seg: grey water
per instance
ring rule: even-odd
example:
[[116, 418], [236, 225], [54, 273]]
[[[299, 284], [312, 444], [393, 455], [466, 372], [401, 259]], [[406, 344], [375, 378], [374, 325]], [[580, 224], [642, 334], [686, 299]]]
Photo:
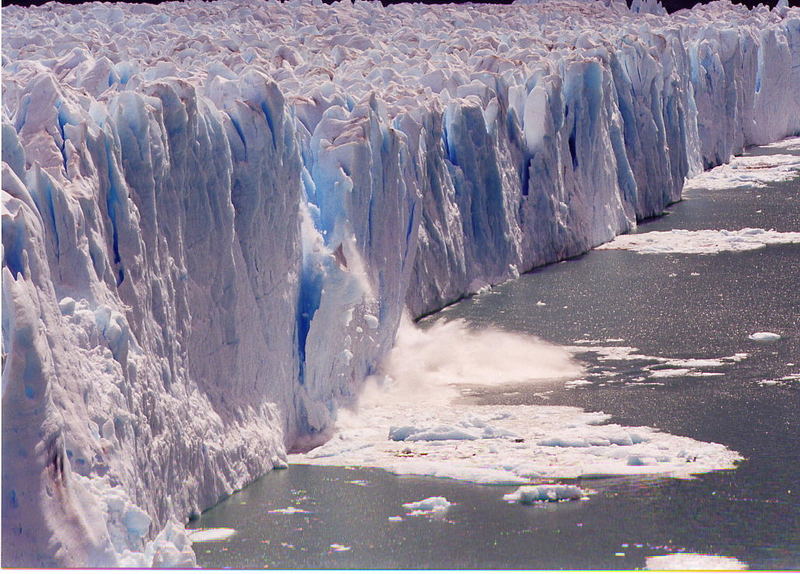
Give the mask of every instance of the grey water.
[[[637, 347], [640, 355], [688, 359], [725, 357], [747, 352], [747, 359], [705, 371], [721, 375], [653, 377], [659, 366], [651, 359], [604, 361], [590, 350], [577, 356], [586, 365], [588, 385], [537, 392], [524, 386], [491, 389], [467, 398], [485, 404], [537, 404], [570, 405], [611, 414], [615, 423], [656, 427], [666, 432], [723, 444], [745, 457], [735, 470], [708, 473], [691, 480], [660, 478], [585, 479], [577, 482], [597, 492], [589, 500], [564, 504], [508, 505], [501, 497], [514, 489], [423, 477], [399, 477], [377, 469], [295, 466], [270, 474], [201, 515], [189, 528], [231, 527], [238, 532], [228, 540], [194, 545], [200, 566], [212, 568], [410, 568], [643, 569], [647, 556], [684, 552], [735, 557], [751, 569], [800, 570], [800, 379], [789, 376], [800, 372], [800, 245], [792, 244], [747, 252], [712, 255], [640, 254], [623, 251], [594, 251], [572, 260], [548, 266], [452, 306], [421, 322], [461, 318], [477, 328], [489, 325], [532, 334], [565, 346], [583, 340], [614, 341], [601, 344]], [[673, 229], [738, 229], [750, 227], [800, 232], [800, 179], [759, 189], [690, 192], [663, 217], [642, 223], [638, 232]], [[389, 517], [403, 514], [402, 503], [437, 495], [456, 503], [441, 517], [408, 517], [394, 523]], [[755, 331], [780, 332], [781, 341], [760, 344], [747, 338]], [[307, 512], [291, 514], [268, 512], [292, 506]]]

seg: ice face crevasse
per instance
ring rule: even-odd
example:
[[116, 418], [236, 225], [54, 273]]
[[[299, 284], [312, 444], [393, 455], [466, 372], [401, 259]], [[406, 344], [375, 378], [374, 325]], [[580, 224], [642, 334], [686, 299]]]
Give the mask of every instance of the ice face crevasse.
[[276, 466], [284, 465], [285, 452], [325, 441], [339, 406], [352, 400], [392, 346], [404, 308], [416, 316], [538, 265], [575, 255], [610, 239], [679, 198], [685, 176], [726, 161], [744, 147], [800, 133], [800, 11], [785, 6], [750, 10], [721, 2], [668, 16], [654, 3], [575, 2], [566, 0], [485, 7], [289, 2], [221, 2], [150, 5], [93, 4], [3, 8], [3, 294], [2, 335], [3, 369], [2, 553], [4, 566], [192, 565], [191, 546], [179, 523]]

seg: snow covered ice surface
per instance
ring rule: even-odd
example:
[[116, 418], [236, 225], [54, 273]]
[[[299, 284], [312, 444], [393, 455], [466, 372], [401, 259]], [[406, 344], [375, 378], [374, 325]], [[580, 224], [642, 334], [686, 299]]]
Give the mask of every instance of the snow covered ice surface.
[[696, 554], [692, 553], [676, 553], [672, 554], [659, 556], [651, 556], [646, 559], [646, 569], [651, 570], [673, 570], [718, 571], [747, 570], [748, 565], [732, 557]]
[[[351, 403], [391, 349], [403, 312], [418, 316], [532, 267], [576, 255], [623, 232], [678, 198], [685, 178], [726, 161], [748, 144], [762, 144], [800, 133], [800, 10], [784, 7], [752, 10], [722, 2], [667, 16], [654, 5], [558, 0], [502, 6], [454, 6], [253, 2], [218, 1], [152, 5], [103, 3], [3, 8], [2, 85], [3, 361], [3, 566], [99, 566], [191, 563], [189, 537], [176, 525], [285, 461], [287, 450], [314, 447], [331, 435], [338, 405]], [[443, 424], [482, 436], [461, 446], [513, 439], [484, 437], [484, 430], [501, 426], [521, 436], [533, 429], [456, 416]], [[422, 415], [399, 421], [423, 430], [431, 425]], [[563, 410], [566, 422], [585, 415]]]

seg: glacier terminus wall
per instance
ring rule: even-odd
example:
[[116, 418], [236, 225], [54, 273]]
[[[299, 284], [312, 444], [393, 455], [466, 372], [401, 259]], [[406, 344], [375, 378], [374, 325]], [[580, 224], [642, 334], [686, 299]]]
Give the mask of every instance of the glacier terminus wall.
[[100, 3], [3, 8], [2, 83], [2, 553], [4, 566], [169, 566], [195, 563], [182, 522], [285, 461], [287, 452], [321, 444], [331, 431], [337, 408], [352, 401], [392, 346], [403, 312], [419, 316], [534, 267], [574, 256], [624, 233], [679, 199], [685, 177], [727, 161], [746, 146], [800, 134], [800, 8], [743, 8], [723, 1], [666, 16], [657, 4], [558, 0], [497, 5], [382, 5], [364, 0], [326, 5], [305, 0], [188, 2], [155, 6]]

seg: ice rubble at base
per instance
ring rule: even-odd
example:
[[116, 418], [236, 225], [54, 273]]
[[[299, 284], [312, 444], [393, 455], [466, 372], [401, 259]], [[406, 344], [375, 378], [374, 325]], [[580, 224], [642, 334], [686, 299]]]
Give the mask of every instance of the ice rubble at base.
[[[512, 406], [442, 405], [402, 405], [389, 403], [383, 408], [375, 406], [364, 410], [354, 417], [345, 417], [338, 432], [325, 444], [305, 454], [291, 456], [298, 463], [322, 465], [379, 467], [400, 475], [421, 475], [462, 480], [484, 484], [524, 484], [544, 479], [642, 475], [659, 475], [687, 478], [694, 474], [733, 467], [740, 456], [719, 444], [705, 443], [661, 432], [645, 427], [626, 427], [608, 423], [609, 416], [601, 413], [588, 413], [574, 407], [516, 405]], [[425, 438], [410, 442], [392, 440], [390, 430], [396, 426], [413, 427]]]
[[[182, 520], [286, 461], [286, 449], [312, 446], [327, 438], [338, 406], [351, 400], [391, 347], [405, 307], [415, 316], [541, 264], [577, 254], [625, 232], [678, 197], [685, 177], [727, 160], [746, 145], [765, 143], [800, 132], [800, 11], [788, 7], [747, 9], [719, 3], [666, 17], [654, 2], [636, 2], [632, 12], [621, 3], [560, 1], [474, 7], [291, 2], [220, 2], [149, 5], [93, 4], [3, 8], [3, 316], [3, 565], [100, 566], [183, 559], [186, 538], [170, 519]], [[151, 523], [123, 533], [103, 489], [118, 489]]]

